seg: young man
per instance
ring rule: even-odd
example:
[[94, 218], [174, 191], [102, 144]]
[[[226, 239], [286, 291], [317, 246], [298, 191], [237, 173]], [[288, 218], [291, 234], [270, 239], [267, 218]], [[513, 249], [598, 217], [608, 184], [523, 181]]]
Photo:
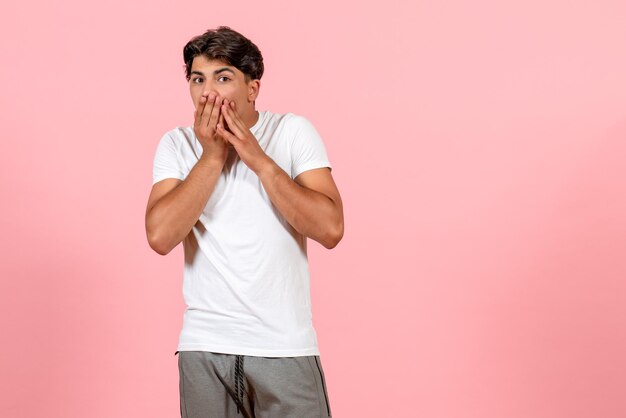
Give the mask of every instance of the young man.
[[182, 241], [184, 246], [183, 294], [187, 305], [177, 351], [180, 382], [181, 417], [201, 417], [311, 417], [332, 416], [311, 315], [308, 266], [306, 253], [307, 237], [317, 241], [327, 248], [334, 248], [343, 236], [343, 212], [341, 198], [331, 175], [331, 167], [321, 138], [311, 123], [302, 116], [255, 110], [264, 68], [260, 51], [249, 39], [227, 27], [219, 27], [194, 38], [183, 48], [186, 75], [195, 109], [193, 126], [176, 128], [166, 133], [158, 144], [153, 167], [153, 186], [146, 209], [146, 228], [149, 244], [157, 253], [165, 255]]

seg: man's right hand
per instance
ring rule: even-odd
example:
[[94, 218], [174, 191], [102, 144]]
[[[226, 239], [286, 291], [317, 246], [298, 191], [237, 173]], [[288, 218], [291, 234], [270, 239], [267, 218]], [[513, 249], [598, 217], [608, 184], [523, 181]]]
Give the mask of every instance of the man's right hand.
[[220, 111], [223, 98], [214, 93], [204, 92], [200, 98], [198, 105], [194, 114], [194, 130], [195, 134], [203, 148], [203, 153], [200, 159], [207, 160], [219, 161], [223, 167], [228, 154], [228, 145], [224, 138], [217, 133], [217, 122], [223, 123], [223, 116]]

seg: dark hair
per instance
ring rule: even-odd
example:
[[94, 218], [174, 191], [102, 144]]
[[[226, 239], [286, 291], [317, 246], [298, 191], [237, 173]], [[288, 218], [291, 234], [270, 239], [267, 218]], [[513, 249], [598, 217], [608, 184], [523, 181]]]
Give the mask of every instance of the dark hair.
[[219, 59], [239, 69], [246, 77], [246, 81], [253, 79], [261, 79], [264, 69], [262, 56], [260, 51], [257, 46], [244, 36], [237, 32], [226, 26], [221, 26], [214, 30], [209, 29], [203, 34], [192, 38], [185, 46], [183, 50], [183, 56], [185, 64], [186, 76], [188, 82], [191, 76], [191, 68], [194, 57], [202, 55], [209, 59]]

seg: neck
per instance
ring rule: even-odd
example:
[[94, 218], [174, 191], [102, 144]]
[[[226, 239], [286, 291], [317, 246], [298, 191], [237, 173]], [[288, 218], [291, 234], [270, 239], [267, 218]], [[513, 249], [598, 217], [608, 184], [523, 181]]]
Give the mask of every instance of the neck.
[[260, 116], [258, 111], [257, 111], [253, 109], [251, 113], [245, 117], [243, 117], [244, 123], [245, 123], [247, 128], [251, 128], [258, 120]]

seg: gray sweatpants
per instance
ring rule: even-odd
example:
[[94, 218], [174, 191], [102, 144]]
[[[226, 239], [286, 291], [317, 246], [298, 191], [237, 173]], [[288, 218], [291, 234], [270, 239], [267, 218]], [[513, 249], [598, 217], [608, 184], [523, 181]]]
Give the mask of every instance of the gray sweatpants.
[[233, 417], [280, 418], [284, 417], [311, 418], [330, 417], [331, 413], [322, 365], [319, 356], [285, 357], [273, 358], [267, 357], [245, 356], [199, 351], [180, 351], [178, 360], [179, 374], [180, 406], [182, 418], [228, 418]]

